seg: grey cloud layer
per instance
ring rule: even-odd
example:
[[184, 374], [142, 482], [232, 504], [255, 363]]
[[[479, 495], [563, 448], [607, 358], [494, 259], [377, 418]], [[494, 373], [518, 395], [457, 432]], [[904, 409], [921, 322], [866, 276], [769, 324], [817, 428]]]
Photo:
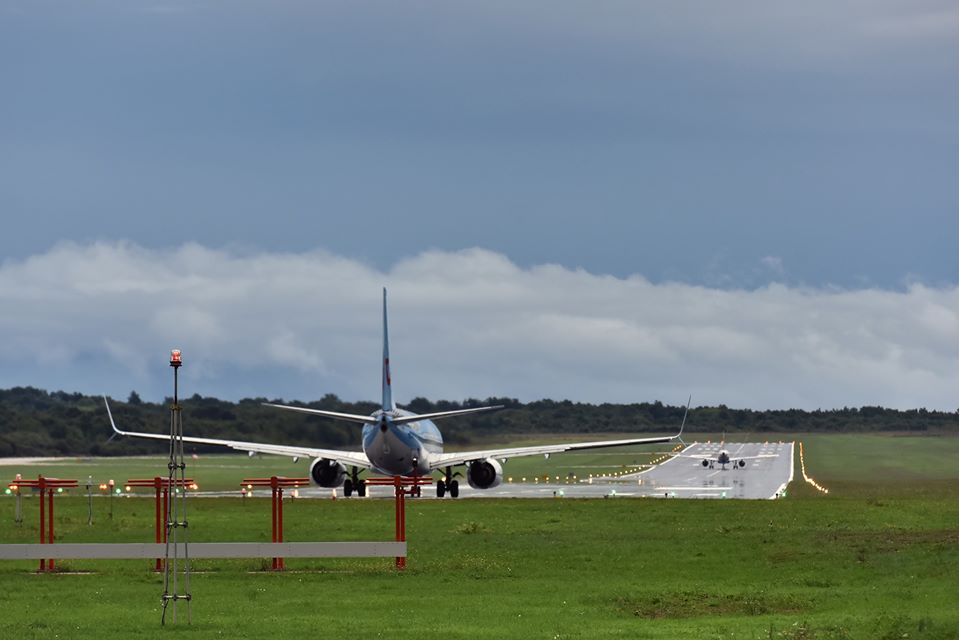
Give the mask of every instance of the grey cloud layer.
[[171, 346], [184, 349], [190, 392], [233, 398], [252, 395], [312, 399], [330, 391], [354, 400], [378, 396], [380, 286], [389, 286], [395, 384], [400, 402], [416, 395], [450, 399], [506, 395], [528, 400], [546, 397], [602, 402], [654, 400], [679, 403], [691, 392], [698, 403], [762, 408], [858, 406], [864, 404], [955, 409], [953, 395], [959, 381], [959, 289], [914, 285], [903, 291], [804, 289], [775, 284], [755, 290], [720, 290], [682, 284], [654, 284], [642, 277], [617, 278], [548, 264], [523, 269], [500, 254], [481, 249], [425, 252], [400, 261], [386, 271], [326, 252], [243, 254], [190, 244], [168, 250], [149, 250], [128, 243], [64, 244], [22, 261], [9, 261], [0, 268], [2, 386], [23, 384], [124, 396], [131, 388], [158, 399], [168, 388], [165, 354]]

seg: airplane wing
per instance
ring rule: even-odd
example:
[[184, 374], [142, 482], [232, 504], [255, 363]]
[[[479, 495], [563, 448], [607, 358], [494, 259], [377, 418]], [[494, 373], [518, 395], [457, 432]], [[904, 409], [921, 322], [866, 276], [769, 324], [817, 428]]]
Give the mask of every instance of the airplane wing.
[[[294, 457], [324, 458], [331, 459], [346, 465], [371, 469], [372, 465], [366, 455], [362, 452], [347, 451], [258, 443], [230, 440], [184, 436], [182, 440], [186, 443], [229, 447], [234, 450]], [[117, 435], [169, 441], [169, 435], [149, 433], [123, 431], [116, 426], [106, 397], [103, 396], [112, 428]]]
[[606, 441], [596, 441], [548, 445], [493, 449], [440, 454], [431, 455], [431, 469], [437, 469], [464, 464], [477, 460], [492, 458], [503, 460], [515, 457], [522, 457], [536, 455], [546, 455], [576, 450], [582, 450], [634, 445], [664, 443], [673, 441], [681, 438], [691, 401], [690, 395], [679, 432], [675, 435], [654, 437], [625, 439]]
[[441, 454], [435, 454], [431, 456], [431, 468], [435, 469], [464, 464], [477, 460], [492, 458], [504, 460], [510, 458], [537, 455], [546, 455], [576, 450], [593, 449], [631, 445], [661, 443], [670, 442], [678, 438], [680, 434], [668, 436], [604, 441], [583, 442], [562, 444], [480, 450]]

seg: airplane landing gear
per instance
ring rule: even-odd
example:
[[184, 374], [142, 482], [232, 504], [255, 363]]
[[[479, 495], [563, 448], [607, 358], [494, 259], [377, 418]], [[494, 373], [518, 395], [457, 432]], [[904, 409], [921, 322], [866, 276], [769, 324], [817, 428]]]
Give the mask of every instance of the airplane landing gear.
[[344, 497], [351, 497], [352, 493], [355, 491], [358, 497], [365, 497], [366, 493], [366, 482], [359, 478], [359, 471], [357, 467], [352, 467], [351, 473], [351, 477], [345, 480], [343, 486]]
[[437, 488], [437, 497], [442, 498], [448, 493], [451, 498], [457, 498], [459, 494], [459, 485], [458, 481], [453, 479], [452, 468], [448, 466], [445, 470], [445, 478], [438, 481], [436, 486]]

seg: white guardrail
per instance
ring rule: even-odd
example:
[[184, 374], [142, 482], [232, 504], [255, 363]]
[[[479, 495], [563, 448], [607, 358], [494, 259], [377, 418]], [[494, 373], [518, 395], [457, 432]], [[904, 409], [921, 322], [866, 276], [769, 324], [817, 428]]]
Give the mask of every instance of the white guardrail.
[[[291, 542], [287, 543], [189, 543], [188, 550], [190, 559], [200, 558], [323, 557], [407, 557], [407, 542]], [[166, 543], [72, 543], [34, 544], [0, 544], [0, 560], [73, 559], [148, 559], [164, 557], [167, 547]], [[185, 556], [188, 548], [182, 544], [170, 546], [170, 555]]]

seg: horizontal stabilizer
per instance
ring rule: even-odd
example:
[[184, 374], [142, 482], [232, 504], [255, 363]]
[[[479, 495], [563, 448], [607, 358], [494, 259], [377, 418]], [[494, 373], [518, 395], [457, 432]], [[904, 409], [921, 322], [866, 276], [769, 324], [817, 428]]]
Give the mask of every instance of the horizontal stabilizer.
[[502, 409], [505, 405], [490, 406], [424, 414], [399, 416], [391, 419], [393, 424], [398, 425], [405, 424], [422, 420], [435, 420], [450, 417]]
[[262, 405], [286, 410], [295, 411], [323, 417], [351, 422], [359, 424], [373, 424], [377, 421], [374, 417], [367, 415], [351, 414], [294, 406], [269, 403], [262, 403]]

